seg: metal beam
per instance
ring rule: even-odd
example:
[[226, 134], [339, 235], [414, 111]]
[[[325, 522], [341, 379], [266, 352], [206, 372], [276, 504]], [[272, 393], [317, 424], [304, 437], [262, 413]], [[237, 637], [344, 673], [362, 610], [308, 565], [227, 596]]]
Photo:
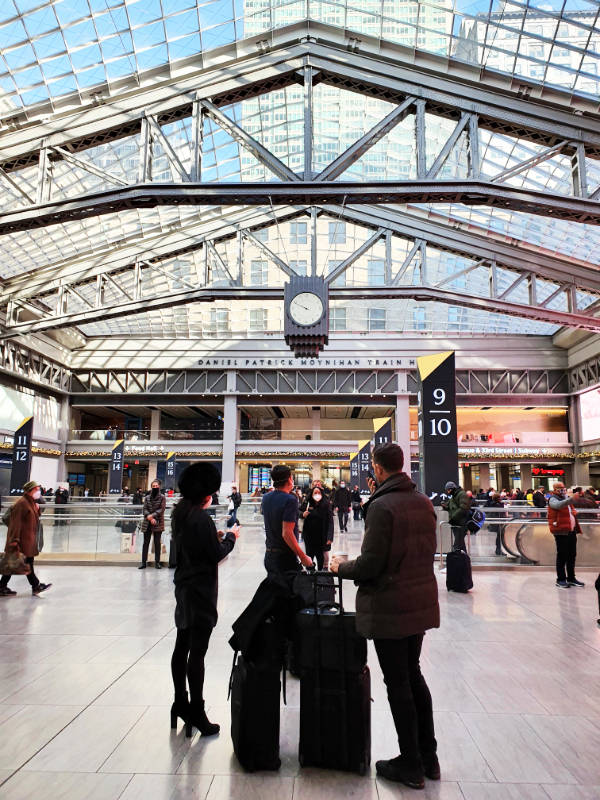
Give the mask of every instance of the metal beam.
[[562, 141], [552, 147], [548, 148], [541, 152], [498, 173], [490, 179], [492, 183], [504, 181], [540, 164], [558, 154], [567, 146], [568, 142]]
[[55, 146], [49, 148], [53, 154], [57, 154], [65, 161], [76, 167], [84, 170], [110, 183], [122, 186], [130, 185], [126, 181], [104, 170], [92, 163], [79, 158], [67, 150], [59, 146]]
[[[423, 302], [439, 302], [479, 310], [535, 320], [600, 333], [600, 318], [581, 312], [567, 312], [552, 310], [540, 305], [533, 307], [515, 302], [440, 289], [426, 286], [402, 286], [374, 287], [355, 286], [351, 287], [329, 287], [330, 299], [351, 301], [362, 300], [411, 299]], [[42, 319], [18, 323], [9, 327], [0, 335], [1, 339], [37, 332], [96, 322], [144, 312], [151, 306], [152, 310], [199, 302], [259, 300], [283, 300], [283, 287], [236, 287], [201, 287], [197, 289], [146, 296], [141, 300], [124, 302], [81, 312], [63, 314], [53, 317], [45, 314]]]
[[156, 118], [150, 115], [147, 118], [150, 124], [151, 133], [154, 139], [158, 140], [163, 150], [171, 168], [179, 177], [180, 181], [186, 181], [190, 180], [190, 176], [178, 156], [167, 137], [165, 135]]
[[463, 112], [453, 131], [445, 143], [432, 166], [427, 173], [426, 178], [428, 180], [434, 179], [439, 173], [444, 164], [457, 143], [460, 136], [469, 122], [471, 114]]
[[251, 153], [262, 164], [278, 177], [286, 181], [300, 181], [297, 175], [266, 148], [257, 141], [226, 115], [218, 107], [208, 100], [201, 100], [201, 105], [205, 112], [217, 125], [228, 133], [239, 144]]
[[305, 65], [303, 71], [304, 95], [304, 164], [303, 178], [306, 181], [312, 180], [313, 142], [313, 70], [311, 66]]
[[130, 208], [152, 208], [164, 205], [216, 206], [301, 204], [312, 205], [347, 203], [351, 204], [460, 203], [467, 205], [485, 205], [596, 225], [600, 224], [600, 202], [584, 198], [571, 198], [539, 191], [509, 187], [478, 181], [458, 181], [347, 182], [286, 182], [267, 184], [263, 183], [147, 184], [87, 195], [83, 198], [62, 200], [0, 214], [0, 234], [34, 229], [69, 221], [114, 213]]
[[52, 113], [51, 106], [24, 110], [28, 124], [23, 128], [19, 119], [3, 118], [7, 131], [0, 136], [0, 148], [6, 170], [11, 171], [35, 162], [42, 141], [47, 138], [49, 146], [72, 144], [72, 150], [78, 151], [137, 132], [144, 112], [181, 118], [190, 114], [194, 94], [219, 104], [228, 103], [297, 82], [297, 73], [309, 55], [311, 67], [322, 70], [321, 80], [336, 80], [354, 90], [363, 90], [397, 103], [407, 95], [414, 95], [428, 102], [428, 111], [456, 118], [456, 110], [480, 113], [482, 126], [549, 145], [565, 139], [584, 143], [592, 159], [600, 156], [600, 134], [595, 103], [578, 97], [578, 115], [573, 115], [573, 100], [570, 92], [553, 89], [551, 98], [543, 87], [528, 83], [529, 97], [523, 98], [519, 80], [493, 72], [484, 80], [479, 66], [419, 51], [407, 52], [405, 47], [364, 33], [360, 34], [360, 46], [349, 55], [349, 46], [356, 37], [342, 28], [318, 22], [304, 20], [269, 32], [269, 50], [260, 47], [264, 33], [202, 53], [199, 69], [197, 57], [190, 59], [185, 77], [173, 77], [169, 65], [152, 71], [144, 86], [145, 75], [140, 75], [141, 87], [120, 94], [117, 81], [115, 95], [82, 103], [78, 95], [68, 98], [69, 110]]
[[14, 179], [10, 174], [6, 172], [0, 167], [0, 176], [7, 183], [19, 194], [21, 198], [25, 200], [32, 205], [36, 203], [36, 199], [32, 196], [21, 186], [19, 182]]
[[325, 168], [315, 177], [315, 181], [333, 180], [345, 171], [348, 167], [365, 153], [406, 118], [415, 101], [415, 97], [409, 97], [399, 106], [393, 110]]

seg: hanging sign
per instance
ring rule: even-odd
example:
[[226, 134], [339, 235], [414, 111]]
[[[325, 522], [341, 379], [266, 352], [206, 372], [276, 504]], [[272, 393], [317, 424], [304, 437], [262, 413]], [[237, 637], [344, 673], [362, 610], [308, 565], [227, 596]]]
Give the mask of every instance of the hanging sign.
[[446, 482], [452, 481], [458, 484], [458, 451], [456, 417], [455, 374], [455, 353], [451, 351], [417, 358], [419, 379], [418, 402], [418, 419], [421, 490], [429, 496], [434, 503], [443, 491]]
[[358, 453], [350, 453], [350, 482], [353, 488], [355, 486], [360, 486], [359, 468], [358, 457]]
[[165, 475], [165, 491], [173, 490], [175, 489], [176, 475], [176, 456], [174, 452], [170, 452], [167, 456]]
[[374, 433], [373, 443], [375, 447], [384, 444], [392, 443], [392, 422], [390, 417], [373, 419]]
[[10, 495], [13, 496], [23, 495], [23, 485], [30, 480], [31, 464], [31, 454], [33, 427], [33, 417], [29, 417], [24, 420], [19, 428], [15, 433], [14, 438], [12, 464], [10, 490]]
[[113, 445], [109, 474], [109, 495], [122, 494], [123, 457], [124, 453], [124, 440], [119, 440]]
[[368, 479], [368, 475], [371, 470], [371, 441], [358, 441], [359, 449], [358, 455], [359, 477], [359, 488], [361, 492], [369, 492]]

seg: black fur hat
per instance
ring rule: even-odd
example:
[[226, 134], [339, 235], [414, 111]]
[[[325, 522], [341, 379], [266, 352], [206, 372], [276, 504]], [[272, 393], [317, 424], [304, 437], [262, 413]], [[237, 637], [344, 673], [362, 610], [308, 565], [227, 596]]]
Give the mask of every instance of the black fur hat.
[[206, 462], [197, 462], [188, 466], [183, 472], [178, 482], [179, 490], [183, 498], [188, 500], [195, 504], [218, 491], [221, 485], [221, 475], [219, 470], [213, 464]]

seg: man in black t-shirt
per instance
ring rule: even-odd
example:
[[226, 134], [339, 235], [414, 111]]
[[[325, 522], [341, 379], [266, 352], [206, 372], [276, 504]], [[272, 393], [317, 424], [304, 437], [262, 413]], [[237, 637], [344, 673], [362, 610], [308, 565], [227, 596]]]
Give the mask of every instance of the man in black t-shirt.
[[283, 572], [299, 570], [298, 558], [304, 566], [311, 567], [314, 563], [303, 551], [298, 542], [298, 499], [292, 491], [294, 484], [291, 469], [284, 465], [276, 465], [271, 472], [274, 490], [263, 496], [262, 507], [265, 529], [266, 549], [264, 565], [268, 573], [274, 576], [279, 575]]

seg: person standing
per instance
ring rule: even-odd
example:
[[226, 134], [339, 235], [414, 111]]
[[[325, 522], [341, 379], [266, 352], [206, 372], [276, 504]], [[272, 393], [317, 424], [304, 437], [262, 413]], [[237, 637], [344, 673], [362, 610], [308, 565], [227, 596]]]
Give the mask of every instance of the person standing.
[[[217, 622], [218, 565], [234, 548], [239, 532], [237, 525], [226, 533], [217, 530], [213, 518], [205, 511], [211, 504], [211, 495], [220, 487], [221, 477], [218, 469], [212, 464], [199, 462], [186, 467], [179, 481], [179, 488], [182, 498], [173, 509], [171, 524], [177, 564], [174, 575], [176, 605], [175, 620], [177, 635], [171, 661], [171, 669], [174, 688], [174, 702], [171, 709], [171, 728], [176, 727], [177, 716], [186, 724], [186, 735], [191, 736], [193, 725], [205, 736], [218, 734], [220, 726], [209, 721], [206, 714], [204, 696], [205, 657], [212, 631]], [[189, 701], [186, 689], [186, 678], [189, 689]]]
[[66, 522], [65, 516], [68, 510], [64, 507], [69, 503], [69, 492], [67, 488], [59, 486], [55, 493], [55, 510], [57, 527], [65, 526]]
[[324, 557], [328, 543], [331, 516], [330, 505], [320, 489], [314, 488], [311, 499], [307, 501], [307, 507], [303, 514], [304, 521], [302, 534], [305, 546], [306, 555], [316, 559], [319, 571], [323, 569], [324, 563]]
[[341, 481], [332, 499], [333, 506], [338, 515], [338, 518], [340, 533], [347, 532], [347, 526], [350, 508], [351, 506], [351, 495], [344, 481]]
[[[44, 583], [40, 582], [34, 571], [34, 558], [39, 554], [38, 543], [38, 531], [40, 524], [40, 507], [38, 503], [41, 497], [40, 485], [36, 481], [30, 480], [23, 487], [24, 494], [19, 498], [11, 509], [9, 517], [5, 551], [16, 545], [24, 557], [31, 570], [26, 576], [32, 588], [32, 595], [37, 595], [51, 587], [51, 583]], [[0, 581], [0, 597], [16, 596], [16, 592], [7, 587], [12, 575], [3, 575]]]
[[262, 512], [264, 521], [266, 549], [264, 563], [267, 573], [276, 580], [285, 580], [284, 573], [300, 571], [298, 560], [303, 566], [313, 567], [312, 560], [301, 548], [298, 542], [298, 501], [293, 492], [294, 482], [291, 470], [287, 465], [277, 465], [270, 471], [274, 490], [264, 495], [262, 501]]
[[139, 486], [134, 493], [132, 497], [132, 504], [136, 506], [143, 506], [144, 500], [144, 496], [141, 488]]
[[151, 485], [151, 492], [145, 497], [143, 505], [143, 513], [144, 519], [142, 523], [142, 530], [144, 537], [142, 552], [142, 562], [138, 569], [145, 569], [147, 565], [147, 557], [151, 539], [153, 538], [154, 542], [155, 560], [155, 568], [160, 570], [161, 544], [161, 535], [164, 529], [164, 517], [166, 505], [166, 499], [164, 494], [160, 491], [161, 483], [159, 480], [154, 480]]
[[445, 484], [445, 492], [448, 496], [448, 500], [441, 505], [448, 511], [448, 520], [451, 526], [453, 541], [452, 550], [465, 550], [465, 539], [472, 501], [464, 490], [453, 482], [450, 481]]
[[436, 552], [436, 515], [431, 501], [416, 490], [415, 485], [403, 470], [404, 461], [402, 449], [398, 445], [390, 443], [375, 447], [372, 454], [373, 470], [376, 480], [370, 482], [372, 495], [365, 505], [365, 532], [360, 556], [353, 561], [343, 562], [334, 557], [330, 569], [344, 579], [354, 580], [359, 586], [356, 602], [356, 627], [359, 634], [373, 641], [383, 674], [399, 744], [400, 755], [390, 760], [376, 762], [377, 775], [418, 789], [423, 789], [425, 775], [434, 781], [440, 779], [431, 695], [420, 669], [420, 655], [425, 630], [440, 627], [440, 617], [437, 584], [434, 572], [434, 560]]
[[578, 587], [584, 587], [584, 583], [576, 579], [575, 574], [576, 550], [576, 535], [581, 532], [577, 518], [577, 512], [573, 507], [574, 498], [567, 496], [566, 488], [563, 483], [555, 483], [548, 504], [548, 523], [550, 531], [554, 536], [557, 550], [556, 567], [557, 577], [556, 586], [561, 588]]
[[362, 498], [359, 487], [358, 485], [355, 485], [351, 493], [351, 500], [353, 513], [353, 517], [354, 521], [359, 521], [361, 512], [362, 504]]
[[[573, 498], [573, 507], [578, 509], [577, 516], [578, 520], [583, 521], [596, 520], [598, 517], [597, 508], [598, 508], [594, 500], [587, 496], [582, 487], [575, 487], [572, 492]], [[588, 508], [588, 512], [584, 510]]]

